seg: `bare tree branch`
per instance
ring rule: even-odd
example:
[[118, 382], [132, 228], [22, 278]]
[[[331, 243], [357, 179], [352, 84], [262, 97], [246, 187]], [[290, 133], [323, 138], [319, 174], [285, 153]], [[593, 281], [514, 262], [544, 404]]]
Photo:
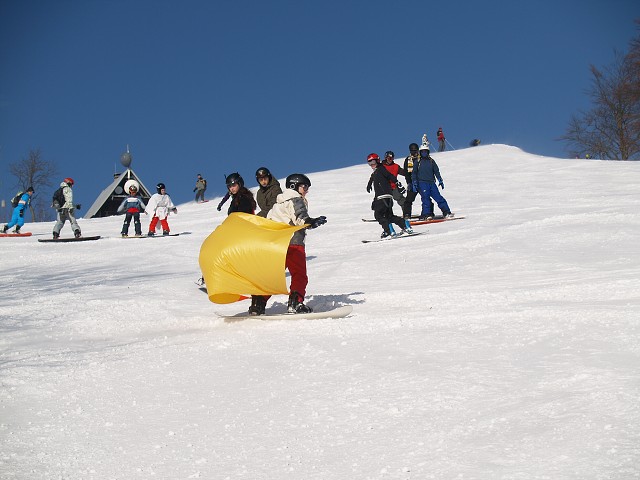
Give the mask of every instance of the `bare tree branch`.
[[52, 186], [54, 176], [57, 175], [57, 167], [51, 162], [43, 159], [39, 148], [34, 150], [30, 150], [27, 157], [19, 161], [9, 165], [9, 172], [16, 177], [17, 181], [16, 187], [23, 191], [30, 186], [34, 188], [35, 192], [32, 198], [30, 210], [34, 221], [41, 220], [46, 217], [46, 210], [42, 204], [42, 198], [47, 199], [46, 195], [40, 196], [40, 192], [46, 188]]
[[589, 66], [592, 77], [591, 86], [587, 93], [592, 101], [592, 109], [572, 117], [565, 133], [560, 139], [568, 143], [573, 153], [580, 156], [591, 154], [603, 159], [616, 159], [625, 160], [640, 158], [640, 35], [630, 43], [630, 53], [624, 55], [614, 52], [614, 62], [606, 70], [601, 70], [594, 66]]

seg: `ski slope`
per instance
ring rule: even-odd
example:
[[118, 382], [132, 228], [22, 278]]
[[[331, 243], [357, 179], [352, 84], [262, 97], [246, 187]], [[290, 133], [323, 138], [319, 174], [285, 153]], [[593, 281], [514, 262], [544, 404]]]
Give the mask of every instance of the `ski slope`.
[[[344, 319], [223, 322], [213, 311], [232, 315], [248, 308], [248, 302], [215, 306], [197, 288], [200, 243], [227, 215], [215, 210], [219, 197], [205, 204], [184, 204], [168, 219], [173, 232], [193, 232], [176, 237], [125, 241], [118, 238], [123, 217], [79, 220], [83, 234], [110, 238], [76, 244], [41, 244], [36, 239], [51, 235], [53, 223], [25, 224], [32, 238], [0, 238], [0, 479], [325, 479], [627, 479], [640, 477], [640, 162], [611, 162], [541, 157], [502, 144], [434, 154], [446, 184], [444, 195], [453, 211], [466, 219], [414, 228], [427, 234], [399, 241], [364, 244], [360, 240], [379, 237], [379, 225], [360, 221], [370, 214], [371, 195], [365, 189], [370, 170], [364, 161], [346, 169], [311, 173], [310, 215], [327, 215], [328, 223], [307, 235], [309, 282], [307, 303], [316, 310], [336, 305], [353, 305], [353, 313]], [[284, 308], [286, 296], [274, 296], [267, 306], [274, 311]], [[248, 185], [255, 185], [251, 172], [240, 171]], [[72, 235], [68, 223], [61, 235]]]

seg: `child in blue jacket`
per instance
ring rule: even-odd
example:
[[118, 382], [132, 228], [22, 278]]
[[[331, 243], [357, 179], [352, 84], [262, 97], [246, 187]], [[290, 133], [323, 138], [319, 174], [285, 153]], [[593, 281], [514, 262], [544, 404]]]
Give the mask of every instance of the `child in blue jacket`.
[[10, 222], [5, 225], [0, 232], [5, 234], [11, 227], [16, 226], [14, 232], [18, 234], [20, 233], [20, 229], [24, 224], [24, 215], [26, 208], [30, 205], [31, 201], [31, 196], [33, 195], [34, 191], [33, 187], [28, 187], [26, 191], [22, 195], [19, 201], [17, 206], [14, 208]]
[[145, 210], [146, 206], [142, 200], [138, 196], [138, 187], [137, 182], [133, 181], [129, 186], [129, 196], [125, 198], [117, 210], [118, 213], [126, 213], [126, 214], [121, 233], [123, 237], [128, 237], [128, 233], [131, 220], [133, 218], [134, 220], [135, 236], [142, 236], [140, 217], [140, 212], [143, 211], [147, 214]]

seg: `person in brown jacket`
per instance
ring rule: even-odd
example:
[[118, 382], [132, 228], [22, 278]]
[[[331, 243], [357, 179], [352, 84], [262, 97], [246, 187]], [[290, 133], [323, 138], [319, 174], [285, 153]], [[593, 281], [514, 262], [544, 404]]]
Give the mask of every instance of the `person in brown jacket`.
[[259, 186], [256, 196], [257, 203], [260, 210], [256, 215], [266, 218], [268, 213], [276, 202], [277, 196], [283, 192], [278, 181], [272, 175], [268, 168], [264, 167], [261, 167], [257, 169], [255, 176]]

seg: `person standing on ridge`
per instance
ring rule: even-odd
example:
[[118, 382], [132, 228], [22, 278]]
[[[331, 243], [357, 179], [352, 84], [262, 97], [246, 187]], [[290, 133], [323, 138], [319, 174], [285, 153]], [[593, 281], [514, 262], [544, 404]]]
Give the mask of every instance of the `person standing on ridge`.
[[445, 142], [446, 140], [441, 126], [439, 128], [437, 132], [437, 138], [439, 146], [439, 152], [444, 152], [446, 148]]

